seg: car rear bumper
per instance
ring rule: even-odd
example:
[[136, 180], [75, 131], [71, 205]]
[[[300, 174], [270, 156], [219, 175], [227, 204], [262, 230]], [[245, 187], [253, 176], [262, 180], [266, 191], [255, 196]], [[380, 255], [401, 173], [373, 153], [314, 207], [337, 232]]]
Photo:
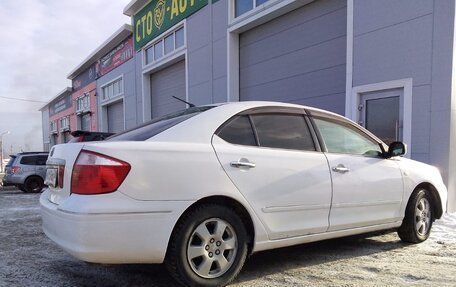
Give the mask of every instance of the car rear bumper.
[[[121, 263], [162, 263], [164, 259], [172, 230], [179, 217], [192, 202], [185, 201], [173, 202], [163, 202], [151, 201], [147, 202], [134, 200], [118, 192], [107, 195], [71, 195], [63, 204], [57, 205], [49, 201], [49, 189], [40, 196], [43, 226], [43, 230], [50, 239], [73, 256], [86, 262], [114, 264]], [[92, 201], [80, 210], [75, 210], [75, 206], [81, 206], [82, 201]]]
[[3, 182], [9, 185], [16, 185], [23, 184], [24, 182], [24, 177], [23, 175], [7, 174], [6, 174], [3, 179], [2, 182]]
[[16, 184], [13, 184], [5, 180], [5, 178], [3, 178], [0, 183], [0, 185], [5, 187], [8, 186], [13, 186]]

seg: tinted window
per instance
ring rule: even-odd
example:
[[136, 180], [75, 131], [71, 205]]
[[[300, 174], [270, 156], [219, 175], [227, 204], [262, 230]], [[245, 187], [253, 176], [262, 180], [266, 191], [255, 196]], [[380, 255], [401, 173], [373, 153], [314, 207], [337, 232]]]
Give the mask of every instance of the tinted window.
[[46, 163], [48, 156], [46, 155], [39, 155], [41, 156], [37, 156], [36, 160], [36, 164], [39, 165], [46, 165]]
[[35, 165], [36, 163], [37, 157], [35, 156], [23, 156], [20, 161], [20, 164], [29, 165]]
[[259, 144], [260, 146], [265, 147], [288, 149], [315, 151], [315, 147], [308, 127], [305, 120], [304, 116], [300, 115], [282, 114], [265, 114], [263, 115], [252, 115], [253, 123], [257, 133]]
[[255, 136], [248, 116], [237, 116], [231, 120], [219, 131], [218, 136], [230, 143], [235, 144], [243, 145], [256, 146]]
[[141, 125], [137, 127], [115, 135], [107, 139], [107, 141], [143, 141], [152, 137], [182, 122], [200, 113], [210, 109], [215, 106], [206, 106], [204, 107], [194, 107], [174, 113], [163, 116]]
[[348, 125], [327, 120], [319, 119], [315, 119], [315, 122], [322, 136], [327, 148], [328, 152], [372, 156], [377, 156], [382, 153], [381, 149], [378, 143], [377, 143], [357, 129]]

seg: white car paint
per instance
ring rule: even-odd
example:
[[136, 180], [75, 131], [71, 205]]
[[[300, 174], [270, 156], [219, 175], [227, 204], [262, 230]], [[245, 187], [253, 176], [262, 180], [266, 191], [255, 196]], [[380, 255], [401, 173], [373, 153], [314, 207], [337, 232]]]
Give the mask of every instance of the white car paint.
[[[329, 165], [323, 153], [264, 150], [249, 147], [243, 151], [213, 135], [218, 127], [231, 117], [244, 110], [259, 107], [304, 107], [297, 105], [267, 102], [241, 102], [221, 105], [191, 118], [145, 141], [82, 143], [58, 145], [53, 148], [48, 161], [65, 161], [65, 177], [63, 189], [49, 188], [41, 195], [40, 202], [42, 207], [43, 229], [47, 236], [71, 254], [85, 261], [103, 263], [163, 263], [171, 233], [177, 221], [187, 208], [199, 200], [213, 196], [223, 196], [233, 199], [243, 206], [250, 216], [254, 227], [253, 252], [257, 251], [400, 226], [408, 198], [415, 187], [424, 181], [433, 184], [439, 194], [444, 212], [446, 201], [446, 189], [436, 168], [403, 158], [377, 160], [390, 169], [386, 174], [378, 174], [377, 170], [362, 169], [369, 163], [355, 160], [346, 161], [356, 172], [348, 183], [333, 177], [336, 187], [331, 191], [330, 167], [343, 159], [334, 155], [329, 155]], [[78, 195], [70, 193], [70, 183], [73, 166], [77, 156], [82, 149], [96, 152], [128, 162], [131, 166], [131, 171], [116, 192], [102, 195]], [[305, 166], [315, 168], [311, 173], [313, 178], [307, 179], [307, 184], [300, 184], [292, 169], [299, 170], [297, 162], [308, 158]], [[246, 156], [258, 165], [255, 170], [234, 170], [226, 164]], [[363, 193], [362, 185], [370, 185], [380, 178], [380, 183], [374, 190], [381, 194]], [[402, 171], [403, 189], [400, 193], [396, 188]], [[273, 156], [288, 158], [290, 164], [287, 171], [286, 164]], [[352, 194], [350, 185], [357, 180], [361, 180]], [[255, 180], [249, 184], [247, 173], [255, 175]], [[270, 169], [276, 165], [283, 173], [276, 173]], [[282, 194], [278, 198], [273, 197], [274, 190]], [[256, 187], [255, 183], [263, 184], [261, 190]], [[336, 227], [331, 229], [331, 217]], [[395, 178], [393, 182], [387, 181], [389, 177]], [[287, 181], [284, 177], [289, 176], [291, 181]], [[324, 112], [335, 117], [340, 116]], [[394, 170], [394, 165], [401, 169]]]

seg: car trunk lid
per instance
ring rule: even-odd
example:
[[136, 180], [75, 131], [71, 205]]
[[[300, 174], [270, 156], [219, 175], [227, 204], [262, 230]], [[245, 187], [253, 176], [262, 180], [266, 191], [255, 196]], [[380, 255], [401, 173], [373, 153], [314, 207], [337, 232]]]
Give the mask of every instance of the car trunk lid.
[[46, 178], [45, 182], [48, 186], [49, 191], [48, 196], [48, 200], [53, 203], [58, 205], [60, 203], [71, 195], [71, 180], [73, 165], [84, 144], [78, 143], [71, 144], [62, 144], [54, 146], [51, 150], [46, 165], [47, 165]]

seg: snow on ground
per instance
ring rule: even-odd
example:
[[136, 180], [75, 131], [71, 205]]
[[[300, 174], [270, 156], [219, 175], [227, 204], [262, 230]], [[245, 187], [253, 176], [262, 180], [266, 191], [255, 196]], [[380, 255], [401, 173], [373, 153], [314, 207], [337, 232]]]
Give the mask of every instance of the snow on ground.
[[[435, 222], [429, 239], [421, 244], [409, 244], [401, 242], [395, 231], [329, 240], [262, 252], [252, 255], [231, 287], [314, 286], [396, 286], [447, 286], [456, 287], [456, 213], [452, 213]], [[0, 189], [0, 287], [21, 286], [61, 287], [72, 286], [99, 286], [172, 287], [177, 286], [161, 265], [144, 264], [108, 265], [87, 264], [74, 258], [55, 245], [42, 232], [39, 208], [39, 194], [26, 194], [14, 189]]]
[[448, 243], [456, 243], [456, 212], [454, 213], [448, 213], [444, 214], [442, 218], [436, 221], [432, 229], [432, 233], [431, 240], [438, 242], [440, 241]]

